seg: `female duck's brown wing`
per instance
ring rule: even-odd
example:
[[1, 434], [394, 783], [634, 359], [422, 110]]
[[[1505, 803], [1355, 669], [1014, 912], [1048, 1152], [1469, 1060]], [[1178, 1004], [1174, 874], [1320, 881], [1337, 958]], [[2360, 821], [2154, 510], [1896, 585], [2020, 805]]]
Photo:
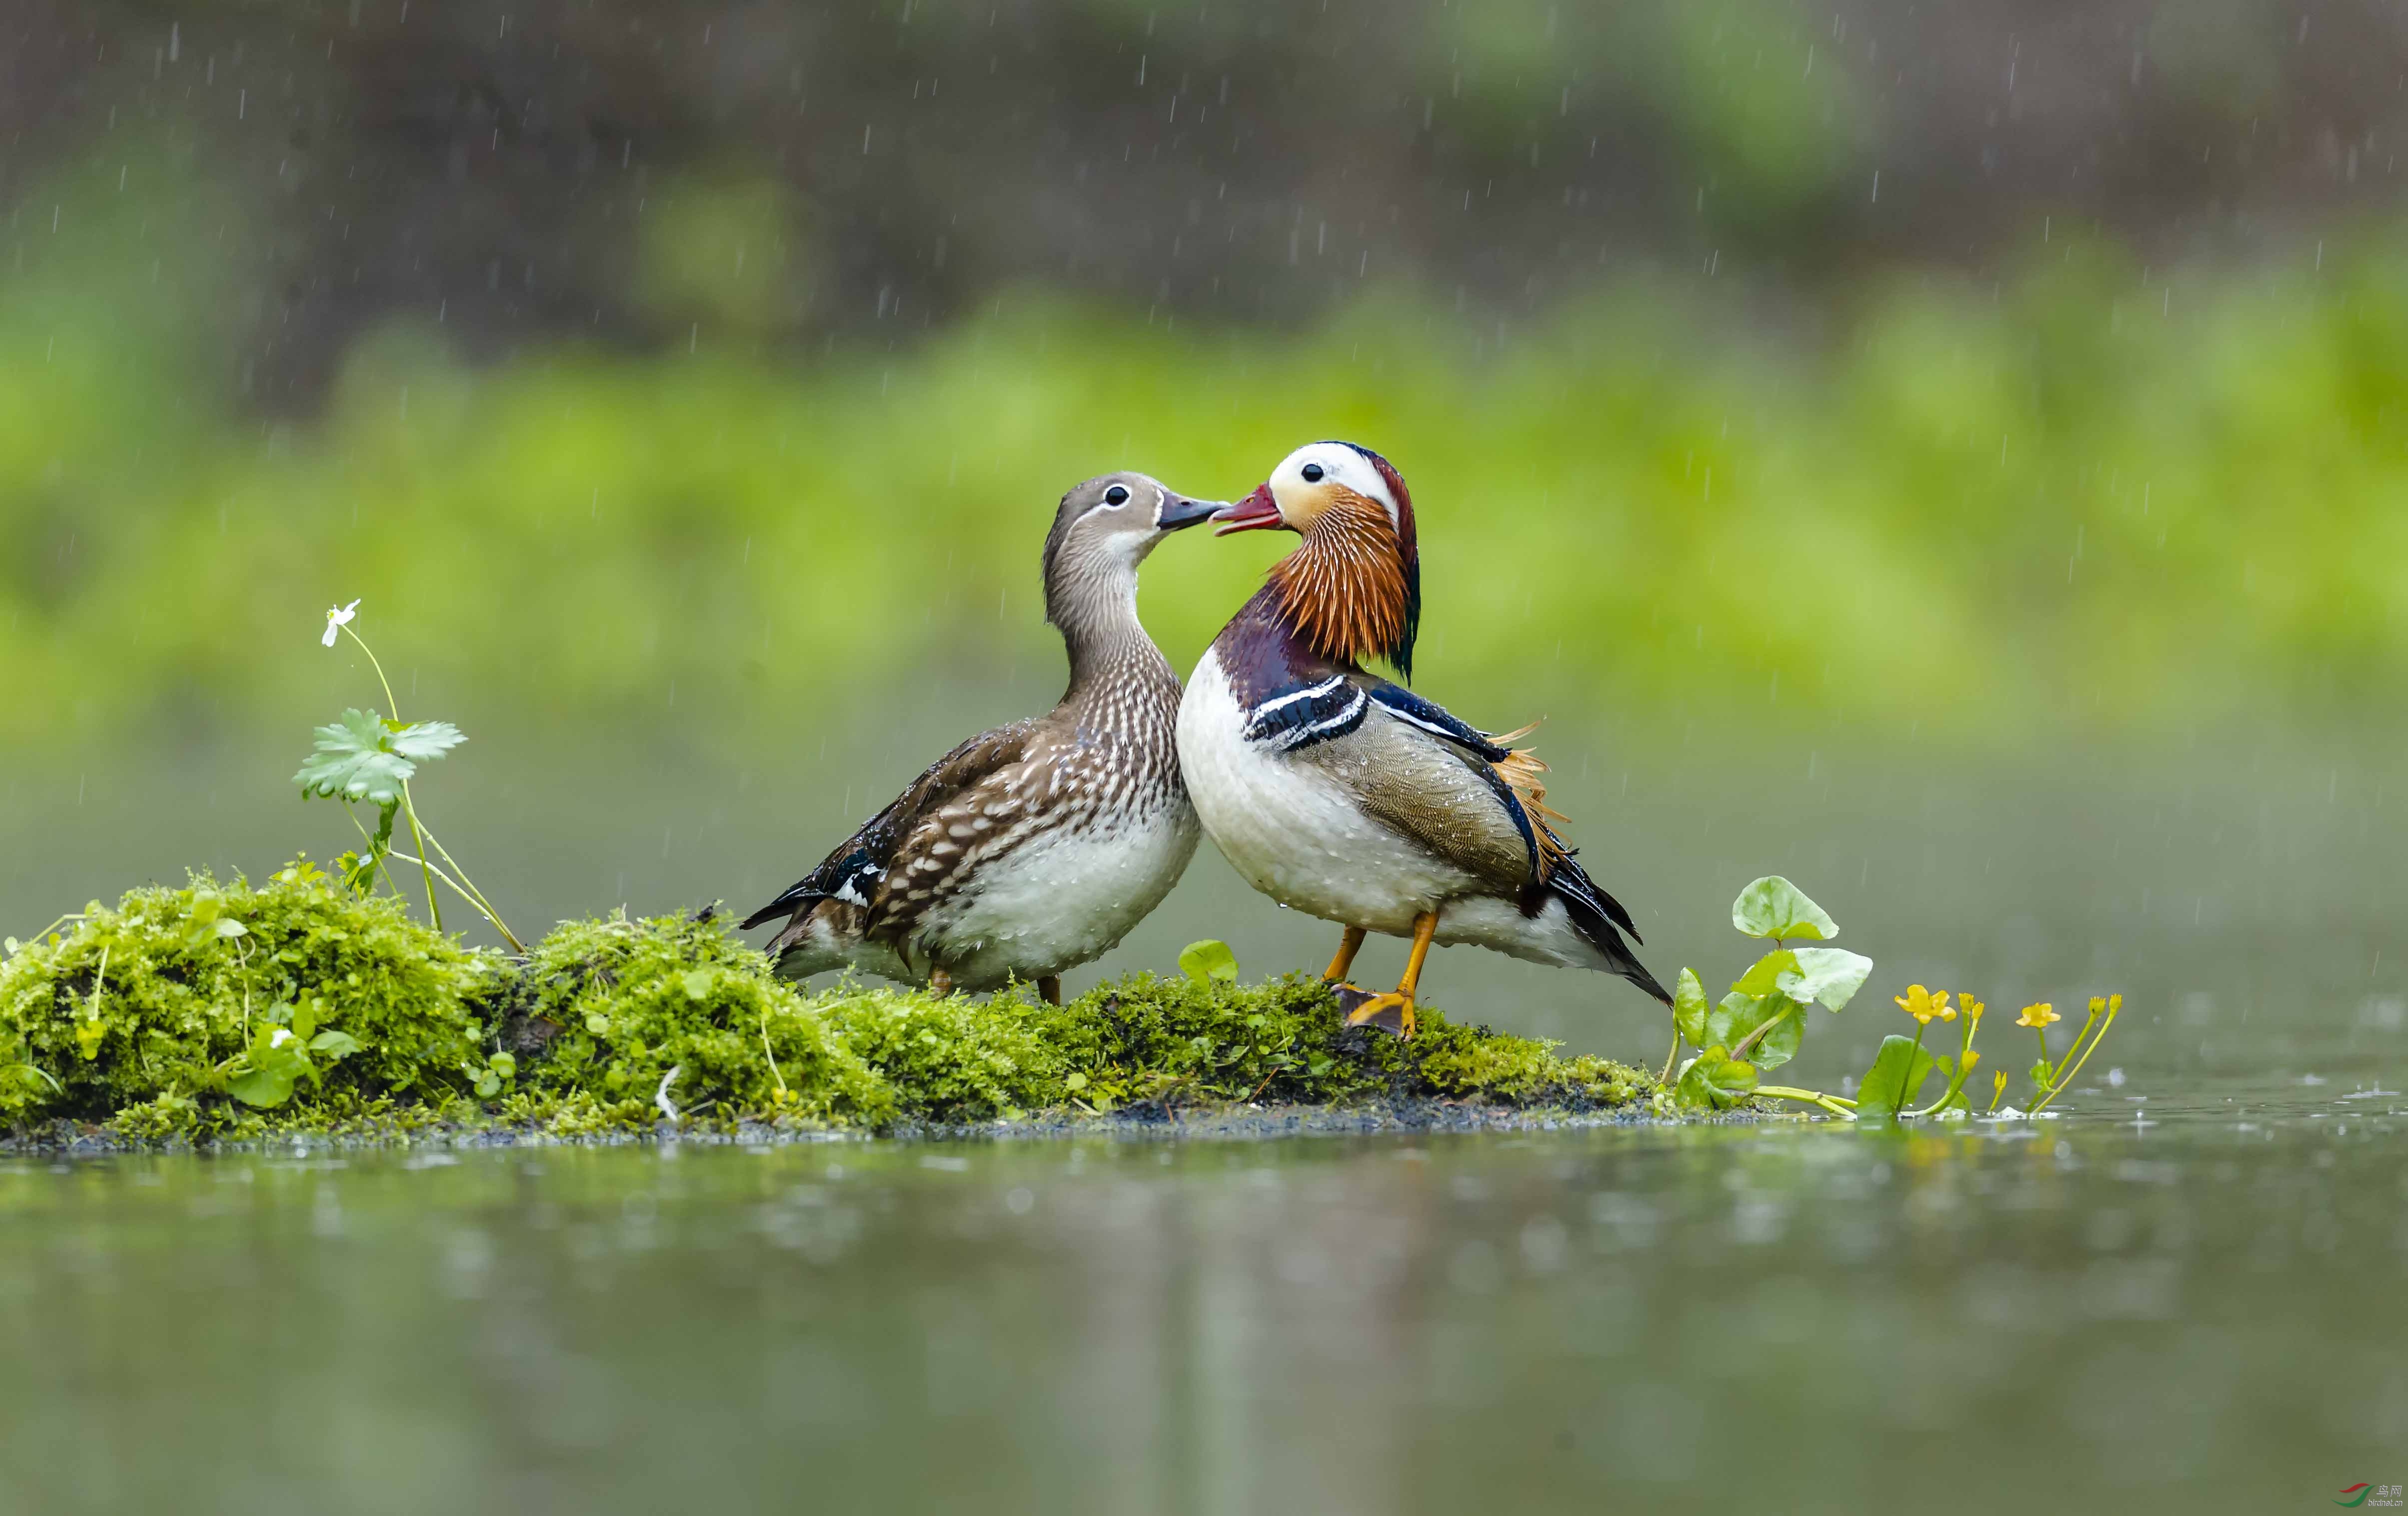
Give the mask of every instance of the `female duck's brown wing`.
[[[851, 928], [866, 931], [892, 913], [887, 903], [897, 897], [896, 864], [905, 865], [906, 873], [926, 845], [913, 845], [927, 824], [966, 794], [1025, 758], [1040, 723], [1031, 718], [989, 730], [962, 743], [922, 772], [903, 793], [864, 825], [809, 874], [743, 921], [746, 930], [787, 914], [793, 918], [790, 932], [825, 902], [855, 915]], [[767, 945], [774, 955], [787, 933]]]

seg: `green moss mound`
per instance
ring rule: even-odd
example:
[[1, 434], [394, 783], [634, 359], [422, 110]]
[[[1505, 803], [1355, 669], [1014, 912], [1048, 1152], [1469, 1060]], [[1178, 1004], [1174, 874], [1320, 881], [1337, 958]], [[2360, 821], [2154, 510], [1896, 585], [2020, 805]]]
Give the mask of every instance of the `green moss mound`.
[[184, 888], [137, 888], [112, 908], [93, 902], [71, 929], [17, 947], [0, 966], [0, 1118], [22, 1124], [37, 1117], [113, 1122], [126, 1136], [146, 1137], [201, 1128], [258, 1127], [245, 1114], [300, 1102], [317, 1112], [360, 1112], [382, 1105], [441, 1105], [466, 1088], [480, 1032], [476, 1008], [508, 975], [504, 965], [412, 920], [395, 899], [357, 898], [299, 864], [258, 887], [197, 875]]
[[469, 948], [412, 920], [397, 899], [362, 897], [303, 863], [259, 886], [196, 875], [183, 888], [146, 888], [85, 912], [0, 962], [0, 1117], [24, 1140], [99, 1129], [122, 1142], [243, 1139], [291, 1132], [395, 1135], [431, 1127], [529, 1130], [562, 1136], [680, 1129], [888, 1132], [968, 1127], [1042, 1113], [1064, 1119], [1158, 1115], [1245, 1103], [1340, 1106], [1401, 1099], [1584, 1112], [1629, 1105], [1654, 1091], [1647, 1075], [1596, 1058], [1562, 1059], [1549, 1044], [1456, 1023], [1426, 1006], [1413, 1042], [1341, 1025], [1326, 989], [1302, 975], [1250, 986], [1136, 974], [1058, 1007], [1014, 990], [982, 1000], [850, 985], [801, 995], [708, 914], [564, 922], [523, 960]]
[[520, 972], [499, 1020], [514, 1077], [533, 1099], [518, 1104], [517, 1113], [540, 1119], [561, 1111], [588, 1122], [646, 1123], [674, 1108], [681, 1118], [741, 1117], [878, 1128], [898, 1115], [897, 1093], [802, 996], [771, 975], [766, 960], [710, 920], [695, 917], [565, 922], [538, 945]]

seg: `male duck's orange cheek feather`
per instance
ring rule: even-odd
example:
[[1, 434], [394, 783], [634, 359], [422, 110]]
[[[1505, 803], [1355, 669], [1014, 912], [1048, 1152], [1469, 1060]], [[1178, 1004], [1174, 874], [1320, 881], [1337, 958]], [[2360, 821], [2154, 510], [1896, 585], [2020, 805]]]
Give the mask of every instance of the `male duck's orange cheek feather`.
[[1268, 577], [1285, 613], [1301, 638], [1322, 656], [1349, 663], [1384, 657], [1409, 673], [1415, 605], [1412, 579], [1384, 507], [1342, 489], [1316, 517], [1298, 550], [1273, 567]]

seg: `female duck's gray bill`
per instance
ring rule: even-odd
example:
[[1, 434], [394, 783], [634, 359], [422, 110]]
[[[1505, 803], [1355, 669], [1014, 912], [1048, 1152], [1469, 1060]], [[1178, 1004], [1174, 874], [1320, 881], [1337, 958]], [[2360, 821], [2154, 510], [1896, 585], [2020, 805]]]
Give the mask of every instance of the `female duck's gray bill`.
[[1157, 513], [1157, 527], [1163, 530], [1176, 530], [1202, 523], [1226, 507], [1226, 502], [1194, 499], [1167, 494]]

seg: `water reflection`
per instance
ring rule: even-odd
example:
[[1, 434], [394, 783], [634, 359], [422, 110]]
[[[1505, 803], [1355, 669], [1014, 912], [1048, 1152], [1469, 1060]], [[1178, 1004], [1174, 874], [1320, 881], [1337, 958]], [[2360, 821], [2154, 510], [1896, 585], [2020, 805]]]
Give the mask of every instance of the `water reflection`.
[[150, 1159], [0, 1168], [0, 1337], [20, 1370], [0, 1391], [0, 1446], [22, 1500], [45, 1509], [241, 1504], [259, 1509], [643, 1509], [803, 1502], [814, 1507], [1377, 1511], [1705, 1499], [1762, 1509], [1857, 1510], [1940, 1496], [1968, 1509], [2027, 1509], [2035, 1485], [2258, 1509], [2387, 1470], [2408, 1407], [2396, 1286], [2405, 1250], [2395, 1094], [2343, 1105], [2295, 1087], [2220, 1090], [2165, 1105], [2139, 1133], [2095, 1091], [2068, 1120], [1886, 1135], [1780, 1126], [1223, 1145], [1099, 1140], [929, 1149], [863, 1145]]

